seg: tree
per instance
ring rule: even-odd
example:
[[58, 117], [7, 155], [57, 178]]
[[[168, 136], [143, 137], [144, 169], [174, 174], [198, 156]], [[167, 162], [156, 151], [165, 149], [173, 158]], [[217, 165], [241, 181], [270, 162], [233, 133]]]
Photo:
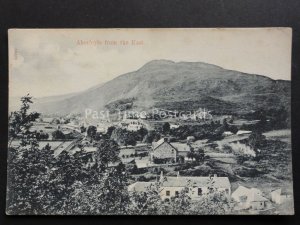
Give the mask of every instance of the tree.
[[170, 129], [170, 125], [167, 121], [165, 124], [164, 122], [162, 129], [163, 129], [163, 133], [165, 134], [169, 133]]
[[157, 141], [161, 138], [159, 133], [153, 130], [151, 130], [144, 136], [143, 141], [145, 143], [151, 143]]
[[119, 128], [117, 128], [113, 130], [111, 137], [111, 139], [115, 141], [120, 145], [136, 145], [136, 137], [135, 132], [132, 132], [125, 129]]
[[115, 129], [115, 127], [113, 126], [109, 126], [111, 127], [108, 127], [106, 134], [108, 138], [110, 138], [112, 134], [112, 133]]
[[223, 121], [223, 126], [225, 130], [228, 130], [229, 126], [226, 118], [224, 118]]
[[97, 132], [97, 128], [94, 126], [89, 126], [87, 130], [87, 136], [93, 140]]
[[109, 140], [101, 139], [97, 145], [97, 150], [95, 153], [95, 159], [98, 167], [100, 171], [103, 171], [107, 169], [109, 165], [109, 163], [115, 163], [119, 161], [120, 161], [119, 156], [119, 152], [120, 152], [118, 144], [114, 141], [113, 140]]
[[36, 132], [36, 136], [37, 140], [47, 140], [49, 137], [48, 133], [40, 132]]
[[259, 148], [261, 148], [261, 146], [262, 146], [265, 139], [265, 136], [260, 132], [254, 132], [249, 136], [248, 140], [248, 144], [249, 144], [251, 148], [253, 148], [256, 153], [257, 153]]
[[98, 214], [105, 215], [127, 214], [128, 212], [127, 208], [129, 203], [129, 196], [127, 190], [127, 176], [124, 165], [120, 164], [117, 167], [108, 169], [104, 173], [100, 173], [96, 176], [98, 181], [99, 182], [87, 185], [87, 184], [80, 182], [74, 183], [74, 190], [73, 195], [67, 200], [70, 207], [68, 207], [68, 214], [94, 215]]
[[8, 147], [11, 147], [12, 142], [18, 137], [20, 138], [23, 143], [24, 144], [28, 143], [32, 137], [34, 137], [33, 133], [29, 131], [31, 126], [32, 126], [32, 122], [37, 121], [35, 120], [39, 118], [40, 114], [36, 112], [33, 112], [29, 113], [28, 111], [30, 108], [30, 104], [32, 104], [33, 103], [32, 98], [29, 94], [21, 98], [21, 106], [19, 111], [13, 111], [9, 117], [9, 140]]
[[196, 150], [195, 154], [194, 158], [195, 157], [196, 162], [202, 162], [203, 161], [205, 156], [204, 151], [202, 148], [200, 148]]
[[83, 126], [80, 127], [80, 132], [82, 133], [86, 132], [86, 128]]
[[55, 140], [61, 140], [65, 139], [65, 136], [63, 132], [59, 130], [56, 130], [52, 132], [52, 138]]
[[141, 128], [136, 132], [137, 134], [137, 139], [140, 141], [142, 141], [147, 134], [148, 134], [148, 130], [142, 127], [143, 128]]
[[229, 126], [228, 130], [234, 134], [236, 134], [238, 132], [238, 128], [236, 126], [232, 125], [230, 126]]
[[21, 142], [18, 147], [8, 147], [8, 163], [7, 208], [7, 213], [20, 214], [30, 214], [45, 213], [52, 206], [49, 191], [49, 180], [51, 166], [54, 161], [53, 154], [49, 145], [47, 145], [43, 148], [39, 149], [38, 142], [36, 136], [36, 132], [30, 132], [30, 128], [32, 124], [39, 116], [37, 112], [28, 113], [33, 98], [28, 95], [21, 98], [22, 105], [19, 111], [12, 112], [12, 113], [9, 119], [9, 135], [10, 145], [14, 138], [18, 138]]
[[191, 147], [189, 152], [187, 152], [187, 158], [191, 159], [193, 162], [193, 160], [195, 157], [195, 151], [193, 147]]

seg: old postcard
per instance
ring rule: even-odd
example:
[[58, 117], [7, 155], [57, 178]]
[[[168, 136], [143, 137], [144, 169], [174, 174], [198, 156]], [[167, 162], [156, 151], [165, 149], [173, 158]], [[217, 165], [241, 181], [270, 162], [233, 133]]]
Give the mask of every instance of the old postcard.
[[292, 30], [288, 28], [237, 28], [209, 29], [9, 29], [9, 124], [7, 198], [7, 215], [183, 215], [260, 214], [289, 215], [294, 214], [291, 135], [291, 46]]

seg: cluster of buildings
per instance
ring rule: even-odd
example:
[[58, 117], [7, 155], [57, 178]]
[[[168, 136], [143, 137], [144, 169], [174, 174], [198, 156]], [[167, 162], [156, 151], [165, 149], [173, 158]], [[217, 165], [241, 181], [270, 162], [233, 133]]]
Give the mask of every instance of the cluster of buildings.
[[213, 189], [219, 192], [223, 192], [228, 198], [230, 198], [231, 192], [231, 186], [228, 177], [219, 177], [215, 176], [211, 177], [184, 177], [177, 175], [177, 177], [165, 176], [161, 173], [160, 177], [159, 182], [136, 182], [128, 186], [128, 192], [146, 192], [157, 189], [162, 200], [169, 199], [177, 196], [186, 188], [188, 188], [187, 193], [192, 200], [198, 200], [204, 195], [209, 193], [211, 189]]
[[136, 182], [128, 186], [128, 192], [148, 192], [152, 190], [156, 190], [163, 201], [177, 196], [185, 189], [187, 194], [193, 201], [200, 201], [202, 197], [208, 194], [212, 191], [222, 193], [232, 205], [235, 212], [244, 211], [266, 211], [274, 208], [273, 204], [281, 204], [292, 199], [292, 194], [284, 192], [280, 189], [275, 190], [271, 192], [269, 198], [264, 197], [263, 193], [258, 188], [248, 188], [240, 185], [234, 192], [231, 192], [231, 185], [228, 177], [219, 177], [215, 175], [212, 177], [186, 177], [177, 175], [177, 177], [165, 176], [161, 173], [159, 180], [151, 182]]

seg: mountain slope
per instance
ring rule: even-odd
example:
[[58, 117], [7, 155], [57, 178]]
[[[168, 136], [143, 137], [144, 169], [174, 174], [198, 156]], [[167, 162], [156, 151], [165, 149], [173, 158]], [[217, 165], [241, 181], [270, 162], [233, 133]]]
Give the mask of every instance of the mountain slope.
[[34, 109], [43, 113], [55, 113], [59, 114], [78, 113], [84, 112], [86, 108], [99, 111], [110, 107], [116, 103], [130, 100], [130, 104], [133, 109], [140, 110], [145, 110], [155, 107], [159, 107], [169, 109], [177, 109], [182, 108], [188, 110], [196, 109], [200, 107], [204, 107], [214, 111], [225, 112], [240, 110], [249, 110], [276, 105], [289, 106], [290, 94], [290, 82], [275, 80], [259, 75], [253, 75], [225, 69], [214, 65], [198, 62], [183, 62], [175, 63], [171, 61], [163, 60], [155, 60], [146, 64], [138, 70], [130, 73], [124, 74], [110, 81], [87, 90], [62, 99], [48, 102], [38, 102], [34, 105]]

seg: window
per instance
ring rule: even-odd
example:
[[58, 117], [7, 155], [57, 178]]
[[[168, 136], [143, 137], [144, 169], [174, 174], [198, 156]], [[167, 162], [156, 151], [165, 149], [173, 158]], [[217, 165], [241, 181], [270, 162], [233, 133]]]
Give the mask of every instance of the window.
[[202, 195], [202, 188], [198, 188], [198, 196], [201, 195]]
[[170, 191], [166, 191], [166, 196], [170, 196]]
[[175, 195], [178, 196], [179, 194], [179, 192], [177, 191], [175, 191]]

